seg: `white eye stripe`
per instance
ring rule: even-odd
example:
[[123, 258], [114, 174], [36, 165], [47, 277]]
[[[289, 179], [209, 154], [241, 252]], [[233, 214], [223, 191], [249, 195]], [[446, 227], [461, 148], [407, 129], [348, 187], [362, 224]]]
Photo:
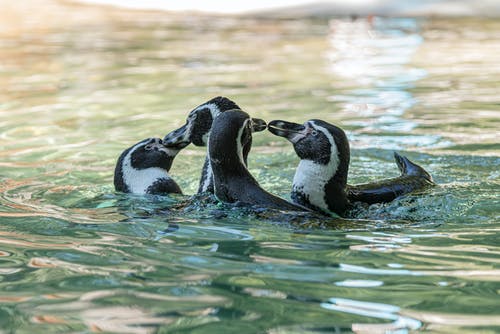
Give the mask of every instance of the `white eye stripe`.
[[331, 152], [330, 157], [330, 161], [328, 165], [335, 173], [340, 163], [340, 160], [338, 148], [335, 142], [335, 140], [332, 134], [325, 128], [312, 123], [314, 129], [318, 131], [320, 131], [325, 135], [329, 142], [331, 146], [330, 151]]
[[[210, 103], [201, 105], [189, 113], [187, 120], [187, 125], [186, 130], [182, 139], [187, 141], [191, 137], [199, 112], [204, 109], [209, 109], [210, 113], [212, 117], [212, 121], [219, 115], [222, 113], [220, 109], [215, 103]], [[202, 135], [202, 140], [204, 143], [208, 143], [208, 138], [211, 131], [211, 126], [208, 131]]]
[[192, 111], [191, 112], [188, 117], [188, 118], [192, 118], [196, 119], [197, 116], [199, 111], [205, 109], [209, 109], [212, 116], [212, 118], [214, 118], [218, 116], [221, 112], [220, 108], [215, 104], [213, 103], [208, 103], [210, 104], [205, 104], [201, 105]]
[[249, 119], [246, 119], [240, 128], [238, 132], [237, 139], [237, 153], [239, 157], [240, 161], [243, 165], [245, 165], [243, 157], [243, 151], [242, 142], [241, 144], [243, 134], [249, 123], [251, 121], [250, 117]]

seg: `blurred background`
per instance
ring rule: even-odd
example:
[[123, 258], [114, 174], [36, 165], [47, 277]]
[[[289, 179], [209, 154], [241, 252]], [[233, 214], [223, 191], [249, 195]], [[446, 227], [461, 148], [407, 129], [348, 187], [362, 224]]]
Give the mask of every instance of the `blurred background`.
[[[168, 333], [405, 333], [419, 331], [442, 333], [498, 333], [500, 190], [500, 37], [500, 1], [407, 1], [375, 0], [329, 1], [236, 1], [0, 0], [0, 333]], [[392, 156], [394, 149], [427, 168], [439, 186], [423, 194], [410, 195], [386, 204], [362, 208], [348, 225], [309, 229], [307, 224], [290, 225], [288, 220], [273, 222], [234, 210], [225, 217], [213, 216], [212, 209], [172, 213], [168, 208], [179, 199], [138, 197], [115, 193], [112, 182], [116, 160], [122, 151], [145, 137], [162, 136], [184, 123], [189, 110], [216, 96], [225, 95], [254, 117], [302, 122], [315, 117], [343, 127], [352, 145], [349, 183], [356, 184], [399, 175]], [[287, 198], [298, 160], [289, 143], [266, 132], [255, 134], [248, 168], [266, 190]], [[171, 172], [187, 196], [196, 191], [206, 149], [189, 146], [175, 159]]]

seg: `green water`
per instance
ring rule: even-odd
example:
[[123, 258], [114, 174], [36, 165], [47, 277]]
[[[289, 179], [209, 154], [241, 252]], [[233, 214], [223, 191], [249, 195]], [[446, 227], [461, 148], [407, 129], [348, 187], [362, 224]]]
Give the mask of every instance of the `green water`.
[[[35, 29], [12, 35], [0, 33], [0, 333], [403, 333], [417, 331], [444, 333], [500, 333], [499, 179], [500, 47], [498, 20], [447, 20], [377, 19], [370, 23], [364, 20], [269, 20], [142, 13], [102, 20], [77, 21], [51, 29]], [[129, 196], [114, 193], [112, 183], [114, 164], [121, 151], [145, 137], [161, 136], [182, 124], [190, 109], [217, 95], [226, 95], [255, 117], [303, 122], [315, 117], [343, 126], [351, 141], [350, 184], [398, 175], [391, 153], [396, 149], [426, 167], [439, 186], [429, 192], [361, 210], [352, 225], [319, 229], [266, 220], [235, 210], [215, 217], [211, 208], [172, 214], [165, 209], [179, 199]], [[251, 171], [266, 190], [287, 197], [298, 160], [287, 142], [266, 132], [256, 134], [249, 162]], [[171, 172], [186, 194], [195, 193], [205, 150], [190, 146], [177, 157]]]

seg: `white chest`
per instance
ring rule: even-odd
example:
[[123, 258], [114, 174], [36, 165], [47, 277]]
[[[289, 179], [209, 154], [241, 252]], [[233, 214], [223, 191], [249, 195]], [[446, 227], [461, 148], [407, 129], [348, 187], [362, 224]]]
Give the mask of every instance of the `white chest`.
[[168, 172], [164, 169], [156, 167], [153, 167], [141, 170], [134, 169], [130, 165], [128, 166], [124, 165], [123, 171], [123, 175], [124, 183], [128, 186], [130, 193], [141, 194], [145, 194], [148, 188], [156, 181], [161, 178], [170, 178]]
[[325, 210], [328, 210], [328, 206], [325, 199], [325, 187], [332, 176], [332, 167], [328, 165], [322, 165], [309, 160], [301, 160], [297, 168], [293, 181], [293, 192], [302, 193], [308, 197], [310, 204]]

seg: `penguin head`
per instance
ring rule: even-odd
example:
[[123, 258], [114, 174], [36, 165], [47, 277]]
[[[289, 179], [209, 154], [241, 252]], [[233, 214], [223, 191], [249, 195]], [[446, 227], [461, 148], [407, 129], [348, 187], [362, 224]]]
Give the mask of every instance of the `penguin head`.
[[221, 114], [213, 121], [212, 132], [209, 139], [209, 155], [212, 163], [216, 163], [227, 162], [246, 165], [246, 157], [250, 149], [252, 140], [252, 133], [258, 131], [264, 130], [267, 126], [263, 120], [251, 118], [247, 113], [240, 110], [234, 109]]
[[176, 155], [182, 147], [181, 145], [166, 147], [161, 138], [148, 138], [137, 143], [125, 150], [120, 156], [116, 165], [114, 179], [115, 189], [119, 191], [138, 193], [145, 193], [148, 186], [161, 178], [169, 178], [168, 172]]
[[224, 97], [218, 96], [198, 106], [190, 112], [186, 120], [186, 124], [179, 128], [171, 132], [164, 137], [164, 142], [168, 145], [176, 145], [179, 143], [183, 143], [187, 146], [190, 142], [197, 146], [206, 146], [212, 125], [213, 120], [221, 113], [232, 109], [239, 109], [238, 105], [229, 99]]
[[162, 139], [158, 138], [148, 138], [132, 146], [129, 152], [130, 167], [134, 169], [139, 170], [155, 167], [165, 169], [166, 171], [170, 170], [173, 161], [179, 150], [179, 146], [172, 146], [168, 147], [164, 145]]
[[292, 143], [297, 154], [302, 160], [310, 160], [318, 164], [325, 165], [334, 163], [339, 165], [343, 163], [349, 162], [349, 146], [347, 138], [343, 130], [336, 126], [321, 120], [313, 120], [308, 121], [303, 124], [299, 124], [278, 120], [271, 121], [269, 124], [269, 131], [278, 136], [284, 137]]

